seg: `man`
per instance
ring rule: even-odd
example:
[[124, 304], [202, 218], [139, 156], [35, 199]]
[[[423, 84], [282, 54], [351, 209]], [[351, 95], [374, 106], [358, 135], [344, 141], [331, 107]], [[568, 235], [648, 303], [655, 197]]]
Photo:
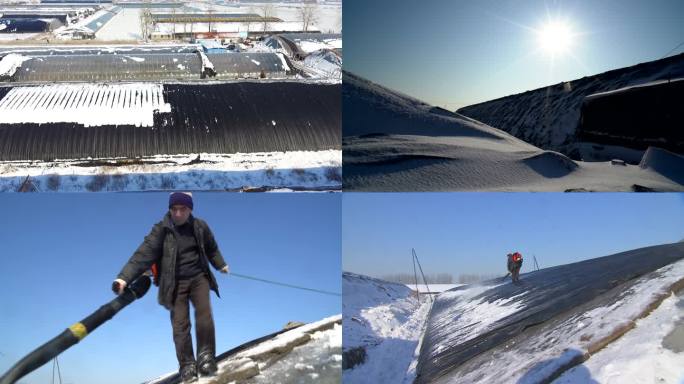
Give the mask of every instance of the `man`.
[[[155, 225], [118, 275], [112, 286], [115, 293], [121, 294], [126, 285], [133, 281], [152, 267], [156, 271], [155, 282], [159, 287], [158, 298], [159, 303], [170, 311], [175, 346], [181, 379], [185, 384], [197, 380], [197, 371], [204, 376], [214, 375], [217, 370], [215, 359], [215, 332], [209, 290], [213, 290], [220, 297], [216, 280], [209, 267], [209, 263], [222, 273], [228, 273], [229, 269], [206, 222], [192, 215], [193, 202], [191, 193], [171, 193], [169, 200], [169, 211], [160, 222]], [[196, 338], [198, 353], [195, 359], [190, 331], [189, 300], [195, 309]]]
[[509, 273], [511, 274], [512, 280], [514, 283], [519, 281], [519, 275], [520, 271], [523, 261], [522, 255], [518, 252], [517, 252], [507, 254], [508, 259], [507, 266]]

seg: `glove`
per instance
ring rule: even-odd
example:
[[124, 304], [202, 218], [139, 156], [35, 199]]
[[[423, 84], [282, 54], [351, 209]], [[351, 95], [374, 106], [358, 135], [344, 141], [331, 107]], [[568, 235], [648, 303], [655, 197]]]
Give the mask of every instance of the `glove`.
[[229, 268], [227, 264], [226, 266], [224, 266], [221, 270], [220, 268], [220, 272], [225, 274], [229, 273]]

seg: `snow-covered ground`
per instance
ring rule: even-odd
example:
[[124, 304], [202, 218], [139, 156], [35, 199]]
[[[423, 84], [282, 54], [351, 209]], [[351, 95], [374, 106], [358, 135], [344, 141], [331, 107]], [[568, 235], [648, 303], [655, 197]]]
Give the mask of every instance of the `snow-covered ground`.
[[138, 40], [142, 38], [140, 23], [140, 13], [141, 9], [137, 8], [124, 8], [106, 24], [101, 29], [96, 32], [96, 38], [100, 40], [110, 41], [111, 40]]
[[[133, 8], [125, 8], [96, 33], [96, 38], [102, 40], [140, 40], [142, 36], [139, 15], [141, 9]], [[331, 4], [317, 5], [317, 21], [313, 23], [313, 27], [323, 32], [340, 33], [342, 28], [342, 5]], [[270, 30], [281, 28], [285, 30], [298, 30], [302, 26], [300, 14], [301, 4], [283, 3], [267, 3], [273, 6], [274, 16], [283, 20], [284, 24], [271, 23]], [[265, 5], [260, 3], [250, 3], [248, 4], [233, 4], [229, 5], [215, 4], [211, 5], [213, 12], [232, 13], [261, 13], [259, 7]], [[250, 30], [257, 31], [263, 29], [263, 24], [255, 23], [246, 24], [242, 23], [212, 23], [212, 30], [219, 30], [225, 32], [232, 31], [236, 32]], [[187, 6], [199, 9], [207, 9], [210, 5], [200, 2], [187, 2]], [[193, 23], [193, 31], [208, 30], [208, 25], [204, 23]], [[158, 31], [173, 31], [173, 24], [158, 24]]]
[[337, 150], [257, 153], [166, 155], [147, 157], [131, 164], [131, 160], [121, 159], [88, 159], [47, 162], [34, 161], [28, 162], [11, 161], [0, 164], [0, 191], [17, 191], [29, 176], [32, 185], [38, 190], [44, 192], [117, 191], [136, 191], [177, 189], [200, 190], [236, 190], [248, 188], [283, 188], [309, 190], [341, 190], [341, 151]]
[[343, 344], [345, 353], [359, 347], [365, 349], [365, 361], [349, 369], [344, 370], [342, 376], [343, 382], [352, 383], [411, 383], [415, 375], [416, 358], [419, 347], [419, 343], [432, 302], [428, 297], [422, 297], [419, 302], [414, 293], [403, 284], [392, 283], [360, 275], [344, 272], [343, 277]]
[[643, 190], [684, 191], [684, 157], [654, 148], [645, 153], [639, 166], [616, 162], [587, 162], [575, 161], [557, 152], [543, 150], [500, 130], [464, 116], [435, 107], [345, 72], [343, 82], [344, 136], [343, 140], [345, 189], [364, 191], [466, 191], [470, 190], [511, 191], [626, 191]]

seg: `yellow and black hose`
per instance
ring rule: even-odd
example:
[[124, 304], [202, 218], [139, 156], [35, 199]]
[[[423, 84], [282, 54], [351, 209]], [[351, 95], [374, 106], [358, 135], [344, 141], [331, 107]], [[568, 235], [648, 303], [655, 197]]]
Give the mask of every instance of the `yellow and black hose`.
[[113, 317], [116, 313], [135, 300], [143, 296], [148, 290], [151, 284], [149, 276], [142, 276], [125, 289], [123, 293], [82, 320], [72, 325], [60, 334], [30, 353], [18, 362], [0, 378], [0, 384], [12, 384], [21, 378], [38, 368], [78, 342], [85, 337], [99, 326]]

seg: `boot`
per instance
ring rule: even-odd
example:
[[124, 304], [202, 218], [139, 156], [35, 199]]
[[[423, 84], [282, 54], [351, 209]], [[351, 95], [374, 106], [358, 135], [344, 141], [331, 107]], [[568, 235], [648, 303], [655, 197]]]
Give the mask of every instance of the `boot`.
[[200, 375], [205, 376], [210, 376], [214, 375], [217, 371], [217, 365], [214, 357], [212, 352], [202, 353], [198, 358], [198, 366]]
[[197, 369], [194, 363], [192, 364], [186, 364], [180, 367], [180, 379], [183, 384], [190, 383], [194, 382], [198, 380], [197, 373]]

